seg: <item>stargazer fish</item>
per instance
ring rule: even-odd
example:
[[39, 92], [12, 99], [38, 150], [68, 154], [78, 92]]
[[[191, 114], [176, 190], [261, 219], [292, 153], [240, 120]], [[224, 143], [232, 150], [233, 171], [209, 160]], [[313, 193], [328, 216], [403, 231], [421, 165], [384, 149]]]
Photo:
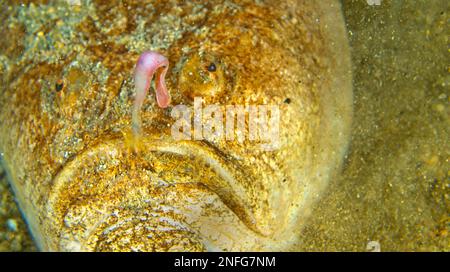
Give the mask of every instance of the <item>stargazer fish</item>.
[[[79, 5], [61, 2], [57, 5], [12, 3], [2, 9], [1, 34], [8, 38], [0, 43], [0, 152], [17, 200], [40, 251], [262, 251], [289, 250], [298, 239], [301, 228], [327, 186], [339, 172], [349, 141], [352, 111], [352, 89], [349, 46], [339, 0], [273, 0], [257, 1], [237, 0], [177, 1], [122, 1], [116, 5], [106, 1], [93, 1]], [[139, 66], [138, 57], [145, 52], [156, 52], [146, 56], [162, 60], [155, 66]], [[239, 122], [238, 114], [227, 114], [227, 109], [244, 109]], [[163, 80], [165, 90], [151, 82]]]

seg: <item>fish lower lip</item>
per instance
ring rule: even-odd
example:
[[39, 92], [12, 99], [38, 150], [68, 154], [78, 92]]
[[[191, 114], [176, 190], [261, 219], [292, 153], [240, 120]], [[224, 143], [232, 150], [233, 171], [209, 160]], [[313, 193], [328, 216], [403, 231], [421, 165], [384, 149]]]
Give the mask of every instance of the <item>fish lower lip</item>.
[[[90, 147], [74, 157], [62, 168], [53, 181], [52, 190], [46, 205], [47, 214], [51, 218], [44, 229], [57, 231], [67, 224], [64, 220], [70, 206], [75, 200], [81, 198], [71, 190], [80, 191], [79, 186], [84, 186], [86, 182], [91, 183], [94, 189], [98, 182], [92, 176], [95, 171], [102, 171], [102, 165], [126, 164], [131, 163], [125, 167], [140, 167], [132, 164], [142, 155], [145, 161], [146, 154], [174, 156], [185, 158], [195, 162], [197, 167], [196, 172], [208, 168], [214, 178], [199, 176], [196, 182], [216, 194], [220, 199], [239, 219], [248, 229], [258, 235], [266, 236], [257, 227], [255, 217], [248, 200], [248, 195], [241, 182], [248, 177], [239, 170], [239, 166], [227, 160], [218, 152], [214, 148], [203, 142], [195, 141], [174, 141], [170, 139], [164, 139], [148, 137], [143, 137], [140, 144], [139, 152], [132, 152], [122, 138], [112, 138]], [[113, 181], [109, 182], [104, 182], [107, 183], [99, 194], [105, 195], [107, 190], [115, 185]], [[55, 245], [44, 245], [43, 248], [54, 248]], [[96, 193], [89, 192], [88, 195], [92, 195], [97, 197]], [[127, 170], [121, 169], [122, 173], [127, 174]], [[96, 228], [95, 223], [91, 228]], [[169, 168], [168, 172], [173, 171]], [[110, 207], [109, 210], [115, 207]]]

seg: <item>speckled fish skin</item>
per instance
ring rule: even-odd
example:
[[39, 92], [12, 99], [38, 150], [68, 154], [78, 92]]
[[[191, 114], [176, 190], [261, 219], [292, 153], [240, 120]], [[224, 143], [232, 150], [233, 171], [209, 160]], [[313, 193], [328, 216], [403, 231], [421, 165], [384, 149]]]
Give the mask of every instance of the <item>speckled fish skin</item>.
[[[51, 6], [42, 4], [14, 5], [3, 8], [1, 34], [12, 37], [0, 44], [0, 77], [2, 81], [0, 100], [0, 147], [2, 158], [21, 209], [40, 249], [54, 251], [234, 251], [289, 250], [315, 203], [339, 170], [349, 141], [352, 110], [352, 96], [350, 58], [344, 23], [338, 1], [215, 1], [175, 1], [123, 2], [113, 5], [107, 0], [79, 6]], [[176, 141], [172, 139], [170, 109], [158, 109], [154, 96], [149, 95], [142, 109], [143, 134], [137, 151], [131, 148], [129, 134], [134, 93], [133, 68], [140, 53], [147, 50], [157, 51], [167, 56], [171, 65], [165, 80], [174, 104], [192, 105], [194, 97], [203, 97], [207, 104], [278, 105], [280, 109], [280, 149], [265, 152], [256, 142], [215, 141]], [[55, 90], [55, 83], [62, 80], [65, 86], [59, 91]], [[212, 72], [206, 68], [213, 62], [217, 69]]]

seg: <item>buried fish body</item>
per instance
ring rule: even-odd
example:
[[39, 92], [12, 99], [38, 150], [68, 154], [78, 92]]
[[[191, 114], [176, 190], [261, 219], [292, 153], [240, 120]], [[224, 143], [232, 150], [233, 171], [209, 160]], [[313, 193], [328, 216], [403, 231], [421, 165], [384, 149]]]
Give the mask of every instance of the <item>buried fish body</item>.
[[[23, 47], [31, 32], [24, 31], [9, 43], [3, 43], [1, 50], [0, 147], [13, 189], [39, 249], [61, 251], [231, 251], [288, 250], [298, 237], [302, 223], [308, 218], [311, 208], [340, 167], [348, 144], [352, 111], [352, 93], [349, 50], [339, 1], [243, 1], [215, 0], [202, 3], [151, 1], [144, 5], [139, 1], [112, 8], [100, 1], [78, 11], [77, 18], [55, 26], [47, 35], [54, 38], [65, 34], [64, 29], [71, 29], [78, 34], [70, 36], [70, 47], [55, 47], [51, 54], [37, 50], [39, 43]], [[202, 97], [205, 104], [234, 105], [275, 105], [280, 109], [279, 128], [279, 148], [271, 151], [262, 150], [253, 141], [175, 140], [171, 135], [171, 105], [193, 105], [194, 97]], [[132, 78], [134, 66], [140, 51], [157, 51], [166, 56], [156, 78], [165, 77], [169, 95], [156, 85], [157, 99], [141, 98], [151, 86], [145, 86], [136, 94]], [[12, 18], [18, 29], [43, 22], [17, 14], [27, 14], [27, 8], [44, 15], [51, 11], [43, 5], [38, 7], [13, 6]], [[130, 136], [134, 103], [140, 108], [140, 137]], [[63, 77], [65, 84], [56, 96], [54, 86]], [[14, 48], [23, 48], [23, 55], [15, 54]], [[130, 142], [139, 147], [130, 150]], [[99, 21], [93, 22], [92, 11]], [[141, 100], [134, 102], [135, 94]], [[51, 42], [50, 38], [39, 42]]]

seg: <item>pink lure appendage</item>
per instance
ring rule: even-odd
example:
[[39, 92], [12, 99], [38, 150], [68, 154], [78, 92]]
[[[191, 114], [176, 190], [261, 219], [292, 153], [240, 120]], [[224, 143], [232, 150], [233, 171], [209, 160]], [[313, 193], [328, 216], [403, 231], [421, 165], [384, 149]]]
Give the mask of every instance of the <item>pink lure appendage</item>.
[[165, 82], [165, 76], [169, 66], [169, 62], [166, 57], [156, 52], [151, 51], [147, 51], [142, 53], [138, 60], [135, 70], [134, 78], [135, 82], [136, 94], [134, 104], [132, 120], [133, 131], [137, 134], [139, 134], [141, 129], [141, 122], [139, 113], [144, 101], [150, 87], [153, 76], [156, 72], [155, 81], [156, 79], [156, 96], [158, 107], [165, 108], [170, 104], [170, 96], [167, 90]]

